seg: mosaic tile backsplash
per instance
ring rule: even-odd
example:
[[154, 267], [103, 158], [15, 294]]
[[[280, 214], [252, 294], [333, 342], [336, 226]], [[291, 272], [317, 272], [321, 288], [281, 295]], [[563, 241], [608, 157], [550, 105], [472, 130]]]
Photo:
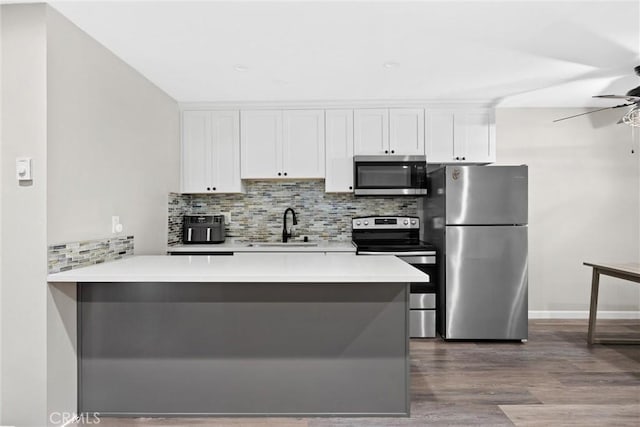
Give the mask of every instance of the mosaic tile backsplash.
[[129, 255], [133, 255], [134, 247], [134, 236], [123, 237], [56, 244], [48, 246], [48, 273], [56, 273], [122, 258]]
[[[307, 236], [312, 240], [328, 240], [351, 241], [351, 218], [356, 216], [371, 215], [417, 215], [417, 197], [356, 197], [352, 194], [324, 193], [324, 180], [284, 181], [264, 181], [245, 181], [246, 194], [192, 195], [172, 193], [169, 196], [169, 244], [179, 244], [182, 240], [182, 215], [193, 215], [230, 213], [231, 223], [226, 225], [226, 236], [246, 240], [269, 241], [279, 241], [282, 235], [283, 215], [286, 208], [290, 207], [295, 210], [298, 222], [294, 229], [294, 240]], [[291, 224], [290, 214], [287, 223]]]
[[169, 193], [168, 212], [168, 245], [178, 244], [182, 243], [182, 236], [183, 216], [189, 212], [190, 195], [186, 195], [175, 193]]

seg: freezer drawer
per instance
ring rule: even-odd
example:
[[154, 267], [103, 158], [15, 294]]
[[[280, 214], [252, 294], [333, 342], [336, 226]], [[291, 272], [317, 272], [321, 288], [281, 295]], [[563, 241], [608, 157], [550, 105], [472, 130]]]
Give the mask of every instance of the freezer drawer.
[[492, 339], [515, 340], [527, 339], [528, 301], [527, 226], [447, 226], [446, 231], [446, 252], [445, 317], [443, 334], [446, 339]]
[[410, 338], [434, 338], [436, 335], [436, 314], [435, 310], [410, 310]]

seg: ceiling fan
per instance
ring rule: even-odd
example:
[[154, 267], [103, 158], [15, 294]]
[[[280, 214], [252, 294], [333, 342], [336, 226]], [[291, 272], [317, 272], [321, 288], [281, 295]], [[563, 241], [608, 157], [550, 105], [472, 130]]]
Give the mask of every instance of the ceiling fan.
[[[623, 99], [628, 102], [614, 106], [598, 109], [579, 114], [558, 119], [552, 121], [557, 122], [601, 111], [626, 107], [633, 106], [617, 123], [624, 123], [630, 126], [636, 127], [640, 127], [640, 86], [639, 86], [630, 90], [624, 95], [599, 95], [593, 96], [594, 98]], [[636, 66], [634, 69], [636, 75], [640, 76], [640, 66]]]

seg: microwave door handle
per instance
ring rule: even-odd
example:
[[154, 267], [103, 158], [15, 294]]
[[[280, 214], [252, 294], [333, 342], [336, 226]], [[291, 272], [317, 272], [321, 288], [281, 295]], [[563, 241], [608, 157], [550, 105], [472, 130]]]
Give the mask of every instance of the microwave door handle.
[[206, 240], [209, 241], [211, 240], [211, 228], [207, 228], [207, 233]]
[[192, 233], [193, 229], [192, 228], [188, 228], [187, 239], [188, 242], [192, 241]]

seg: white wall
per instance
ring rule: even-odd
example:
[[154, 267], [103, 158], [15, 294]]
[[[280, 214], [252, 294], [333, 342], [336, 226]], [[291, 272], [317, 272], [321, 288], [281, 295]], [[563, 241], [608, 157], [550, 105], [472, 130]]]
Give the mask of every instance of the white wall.
[[[166, 245], [168, 192], [179, 189], [179, 116], [176, 102], [45, 4], [5, 5], [1, 7], [2, 98], [1, 105], [0, 185], [2, 192], [0, 211], [0, 425], [40, 426], [48, 424], [49, 410], [75, 411], [75, 365], [71, 362], [75, 354], [75, 287], [48, 287], [46, 282], [47, 268], [47, 244], [110, 237], [110, 215], [120, 215], [126, 233], [135, 235], [136, 253], [162, 253]], [[33, 158], [33, 185], [18, 185], [15, 176], [15, 159], [19, 155]]]
[[111, 215], [119, 215], [124, 228], [123, 235], [134, 235], [135, 254], [164, 254], [167, 240], [167, 193], [179, 190], [179, 118], [178, 107], [175, 101], [57, 12], [50, 7], [48, 23], [48, 184], [48, 244], [111, 237]]
[[[4, 245], [1, 244], [3, 235], [2, 224], [2, 199], [0, 196], [0, 424], [3, 418], [2, 377], [3, 366], [2, 361], [3, 348], [2, 332], [3, 326], [2, 317], [2, 246]], [[2, 177], [3, 165], [2, 166], [3, 136], [2, 126], [3, 112], [2, 105], [3, 85], [2, 51], [3, 53], [2, 41], [3, 37], [2, 30], [2, 22], [3, 8], [0, 6], [0, 189], [2, 188], [2, 184], [4, 181]]]
[[[529, 309], [533, 311], [579, 311], [583, 313], [564, 313], [570, 317], [585, 313], [589, 306], [591, 269], [581, 264], [585, 261], [621, 262], [640, 261], [640, 157], [637, 137], [629, 126], [614, 124], [623, 112], [614, 110], [552, 124], [553, 119], [583, 112], [579, 109], [498, 109], [496, 116], [497, 158], [500, 164], [529, 164]], [[635, 284], [603, 276], [601, 280], [599, 311], [633, 311], [636, 315], [640, 307], [640, 288]]]
[[[2, 5], [1, 38], [2, 66], [2, 128], [0, 149], [2, 190], [0, 284], [0, 317], [2, 343], [1, 352], [0, 380], [2, 415], [0, 425], [44, 425], [46, 421], [46, 303], [47, 299], [46, 208], [47, 175], [46, 142], [46, 34], [45, 20], [46, 6], [40, 5]], [[32, 157], [34, 181], [32, 185], [20, 186], [15, 178], [15, 159], [18, 155]]]

